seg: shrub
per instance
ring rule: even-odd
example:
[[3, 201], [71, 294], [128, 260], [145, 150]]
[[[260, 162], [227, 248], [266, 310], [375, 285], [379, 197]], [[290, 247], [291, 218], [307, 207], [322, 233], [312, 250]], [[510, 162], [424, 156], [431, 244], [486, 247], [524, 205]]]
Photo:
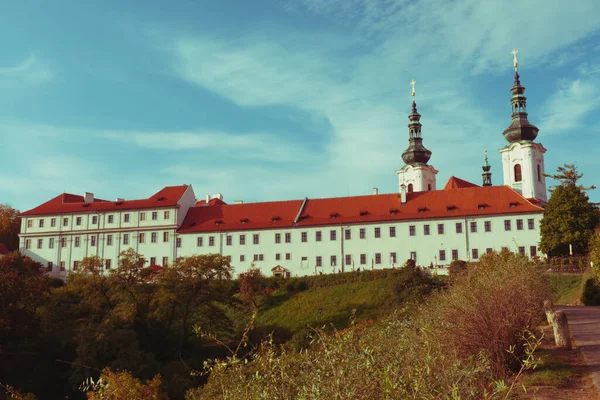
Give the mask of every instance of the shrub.
[[448, 269], [449, 275], [449, 276], [454, 277], [466, 271], [467, 266], [467, 262], [465, 261], [456, 259], [451, 262]]
[[586, 281], [581, 297], [581, 302], [586, 306], [595, 306], [600, 305], [600, 286], [595, 278], [591, 278]]

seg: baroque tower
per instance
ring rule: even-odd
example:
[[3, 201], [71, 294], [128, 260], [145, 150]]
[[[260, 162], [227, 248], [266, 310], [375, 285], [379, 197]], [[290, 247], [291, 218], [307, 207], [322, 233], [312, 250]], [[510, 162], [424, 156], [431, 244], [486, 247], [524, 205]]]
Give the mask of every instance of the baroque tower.
[[409, 147], [403, 152], [402, 157], [405, 165], [396, 172], [399, 178], [399, 185], [400, 191], [404, 184], [407, 192], [429, 191], [436, 190], [436, 174], [439, 172], [431, 166], [427, 164], [430, 158], [432, 153], [422, 145], [422, 140], [421, 129], [422, 125], [420, 121], [421, 116], [417, 111], [415, 99], [415, 90], [414, 85], [417, 83], [413, 80], [411, 83], [413, 100], [412, 105], [412, 112], [408, 117], [410, 122], [408, 126], [409, 130]]
[[484, 164], [482, 168], [483, 170], [482, 176], [483, 182], [483, 186], [492, 186], [492, 174], [490, 171], [491, 167], [488, 162], [487, 151], [488, 150], [484, 150], [484, 155], [485, 153], [484, 160]]
[[515, 71], [514, 84], [511, 89], [512, 121], [509, 127], [502, 133], [509, 143], [503, 148], [499, 150], [502, 156], [504, 183], [527, 198], [531, 198], [546, 202], [547, 198], [544, 170], [544, 154], [546, 150], [541, 144], [534, 142], [538, 134], [538, 129], [527, 120], [525, 89], [521, 84], [518, 72], [517, 50], [513, 50], [514, 66]]

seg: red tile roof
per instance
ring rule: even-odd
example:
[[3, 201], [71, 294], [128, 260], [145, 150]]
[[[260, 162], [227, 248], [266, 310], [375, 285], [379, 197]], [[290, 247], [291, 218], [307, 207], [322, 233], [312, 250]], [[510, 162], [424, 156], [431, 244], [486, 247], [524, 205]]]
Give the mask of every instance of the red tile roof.
[[236, 204], [219, 204], [190, 208], [178, 232], [183, 233], [262, 229], [292, 226], [303, 200], [291, 200], [289, 201], [282, 201]]
[[96, 199], [91, 203], [84, 203], [84, 196], [64, 193], [36, 207], [21, 214], [23, 216], [80, 213], [100, 211], [114, 211], [151, 208], [172, 207], [176, 205], [183, 195], [188, 187], [188, 185], [182, 185], [178, 186], [168, 186], [146, 199], [115, 201], [111, 201]]
[[11, 253], [4, 243], [0, 243], [0, 255], [3, 255]]
[[469, 182], [453, 176], [451, 176], [444, 187], [444, 190], [463, 188], [472, 187], [477, 187], [479, 186]]

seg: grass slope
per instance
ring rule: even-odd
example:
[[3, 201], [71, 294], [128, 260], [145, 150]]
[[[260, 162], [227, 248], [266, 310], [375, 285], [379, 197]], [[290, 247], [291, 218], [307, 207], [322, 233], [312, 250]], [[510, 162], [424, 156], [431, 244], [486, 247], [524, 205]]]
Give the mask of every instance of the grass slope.
[[551, 283], [552, 289], [555, 296], [555, 304], [570, 305], [580, 304], [580, 300], [584, 284], [587, 277], [586, 274], [549, 274], [548, 277]]

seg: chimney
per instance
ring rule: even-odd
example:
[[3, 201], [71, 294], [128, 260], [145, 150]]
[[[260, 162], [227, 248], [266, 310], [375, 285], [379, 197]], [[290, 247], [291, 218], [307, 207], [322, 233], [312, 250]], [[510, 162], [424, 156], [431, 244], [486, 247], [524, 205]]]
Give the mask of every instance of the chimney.
[[210, 200], [210, 196], [208, 193], [206, 196], [206, 203], [208, 204]]
[[400, 186], [401, 204], [405, 204], [407, 201], [406, 185], [403, 184], [401, 185]]
[[374, 195], [378, 195], [378, 188], [374, 187], [376, 188], [373, 188], [373, 193]]
[[223, 199], [223, 195], [220, 193], [216, 193], [218, 194], [214, 194], [212, 197], [214, 200], [215, 198], [221, 200]]
[[126, 200], [123, 198], [116, 198], [117, 199], [114, 201], [118, 202], [122, 202]]
[[89, 192], [85, 192], [84, 197], [84, 202], [87, 203], [92, 203], [94, 200], [94, 194]]
[[235, 199], [234, 204], [243, 204], [243, 200], [236, 200]]

